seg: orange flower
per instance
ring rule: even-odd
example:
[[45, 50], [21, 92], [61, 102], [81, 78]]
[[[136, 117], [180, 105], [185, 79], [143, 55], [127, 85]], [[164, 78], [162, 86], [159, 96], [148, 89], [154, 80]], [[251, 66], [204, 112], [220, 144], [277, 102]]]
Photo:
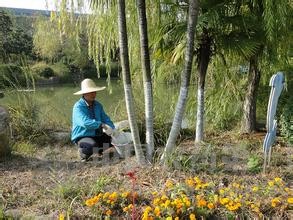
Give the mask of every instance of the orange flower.
[[198, 208], [199, 207], [205, 207], [207, 205], [207, 201], [205, 199], [201, 198], [201, 199], [197, 201]]
[[212, 203], [208, 203], [207, 207], [210, 209], [210, 210], [215, 208], [215, 205]]
[[108, 210], [104, 213], [108, 216], [110, 216], [112, 213], [112, 211], [110, 210]]

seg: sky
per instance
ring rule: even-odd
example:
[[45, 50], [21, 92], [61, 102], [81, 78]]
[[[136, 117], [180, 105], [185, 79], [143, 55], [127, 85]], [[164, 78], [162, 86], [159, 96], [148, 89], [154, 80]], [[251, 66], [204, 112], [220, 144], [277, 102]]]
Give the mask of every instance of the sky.
[[5, 7], [18, 8], [35, 9], [44, 10], [48, 10], [46, 9], [52, 10], [55, 8], [54, 4], [55, 0], [0, 0], [0, 7]]

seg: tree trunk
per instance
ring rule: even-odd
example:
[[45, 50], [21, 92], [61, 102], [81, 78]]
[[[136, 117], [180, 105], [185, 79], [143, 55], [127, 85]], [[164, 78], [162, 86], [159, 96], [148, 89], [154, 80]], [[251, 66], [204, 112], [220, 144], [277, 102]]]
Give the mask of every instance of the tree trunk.
[[126, 106], [128, 115], [129, 122], [135, 150], [136, 156], [138, 163], [142, 165], [145, 164], [145, 159], [141, 145], [140, 140], [138, 128], [136, 121], [136, 117], [135, 113], [134, 102], [132, 91], [131, 82], [129, 62], [128, 48], [127, 29], [126, 25], [125, 6], [125, 0], [118, 0], [118, 20], [119, 36], [120, 56], [122, 69], [122, 73], [124, 86]]
[[250, 58], [250, 64], [248, 76], [248, 88], [245, 99], [244, 104], [243, 129], [242, 127], [243, 132], [248, 133], [250, 133], [256, 130], [256, 104], [257, 92], [260, 80], [260, 71], [258, 68], [258, 64], [257, 55]]
[[141, 62], [143, 75], [144, 87], [145, 109], [146, 131], [147, 154], [148, 161], [152, 161], [153, 154], [154, 148], [154, 144], [153, 121], [153, 101], [152, 82], [151, 75], [150, 58], [148, 44], [148, 33], [147, 24], [146, 11], [145, 0], [137, 0], [138, 17], [139, 23], [140, 42], [141, 56]]
[[204, 131], [204, 103], [205, 97], [204, 99], [205, 85], [205, 79], [209, 62], [210, 62], [211, 54], [211, 48], [212, 40], [208, 33], [207, 29], [203, 29], [203, 36], [202, 40], [200, 44], [198, 59], [198, 81], [197, 102], [197, 114], [196, 131], [196, 135], [195, 142], [198, 142], [203, 141]]
[[175, 148], [177, 138], [179, 133], [184, 112], [188, 95], [188, 90], [190, 81], [190, 77], [192, 68], [192, 64], [194, 48], [195, 31], [196, 29], [198, 13], [199, 8], [198, 4], [198, 0], [189, 0], [188, 20], [187, 39], [187, 43], [185, 55], [185, 60], [184, 71], [182, 72], [180, 93], [176, 107], [175, 114], [172, 125], [164, 152], [161, 158], [162, 161], [165, 161], [173, 152]]

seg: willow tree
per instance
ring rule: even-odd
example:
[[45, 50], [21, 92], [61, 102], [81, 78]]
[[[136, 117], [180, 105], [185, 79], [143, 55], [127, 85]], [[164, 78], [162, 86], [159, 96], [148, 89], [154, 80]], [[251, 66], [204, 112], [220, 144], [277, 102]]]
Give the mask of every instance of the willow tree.
[[151, 70], [149, 50], [148, 37], [147, 19], [146, 14], [146, 9], [145, 0], [137, 0], [138, 19], [139, 23], [140, 42], [141, 54], [141, 64], [142, 68], [144, 85], [145, 107], [145, 114], [146, 132], [147, 154], [147, 160], [152, 161], [154, 146], [153, 117], [153, 92], [152, 85]]
[[198, 0], [190, 0], [188, 8], [188, 15], [187, 36], [185, 56], [185, 62], [184, 69], [181, 76], [181, 83], [180, 92], [176, 107], [175, 114], [172, 125], [164, 152], [161, 158], [162, 162], [166, 160], [174, 150], [176, 145], [176, 140], [178, 136], [181, 126], [181, 124], [185, 108], [187, 102], [188, 92], [190, 82], [190, 78], [192, 69], [192, 63], [194, 51], [194, 45], [195, 33], [197, 22], [198, 13], [199, 9]]

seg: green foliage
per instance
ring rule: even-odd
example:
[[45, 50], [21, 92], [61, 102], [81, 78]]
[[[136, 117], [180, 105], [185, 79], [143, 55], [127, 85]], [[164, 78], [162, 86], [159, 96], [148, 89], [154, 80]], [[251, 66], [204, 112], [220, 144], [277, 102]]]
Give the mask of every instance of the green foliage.
[[39, 106], [35, 99], [34, 100], [33, 94], [28, 94], [24, 93], [18, 95], [18, 102], [14, 105], [8, 106], [8, 108], [11, 118], [11, 126], [13, 134], [17, 140], [37, 140], [36, 138], [42, 135], [43, 135], [43, 128], [41, 123], [39, 110]]
[[59, 56], [59, 52], [61, 48], [61, 42], [60, 42], [58, 29], [46, 19], [42, 17], [41, 17], [36, 20], [34, 37], [33, 38], [34, 50], [40, 57], [47, 58], [50, 60], [52, 60], [58, 57]]
[[224, 65], [220, 59], [215, 59], [208, 71], [208, 75], [207, 76], [209, 80], [206, 90], [206, 111], [206, 115], [207, 127], [208, 129], [229, 130], [235, 127], [239, 122], [241, 117], [242, 109], [242, 99], [244, 95], [245, 76], [236, 70], [234, 70], [238, 67], [238, 63], [231, 58], [230, 63]]
[[20, 66], [12, 64], [0, 64], [0, 88], [10, 87], [13, 86], [13, 87], [20, 86], [25, 86], [26, 84], [27, 83], [25, 74]]
[[55, 76], [55, 72], [54, 71], [49, 65], [44, 62], [39, 62], [35, 64], [31, 67], [33, 74], [36, 78], [36, 79], [41, 78], [45, 78], [47, 79], [51, 77]]
[[81, 194], [81, 190], [79, 186], [80, 185], [76, 185], [75, 181], [71, 180], [63, 183], [60, 182], [57, 186], [53, 191], [53, 193], [56, 197], [56, 198], [60, 199], [69, 200], [70, 201]]
[[19, 153], [26, 155], [32, 155], [36, 152], [37, 148], [34, 144], [28, 141], [20, 141], [15, 143], [14, 143], [12, 147], [12, 150]]
[[113, 183], [113, 179], [107, 176], [103, 175], [101, 175], [96, 181], [96, 183], [94, 184], [90, 193], [91, 196], [97, 195], [98, 193], [102, 192], [104, 188], [110, 184], [112, 181]]
[[32, 40], [31, 36], [27, 33], [20, 27], [15, 26], [12, 22], [12, 19], [10, 15], [9, 15], [5, 12], [1, 10], [0, 13], [0, 57], [4, 63], [11, 62], [11, 60], [18, 60], [20, 56], [25, 55], [32, 56]]
[[291, 96], [287, 101], [282, 111], [280, 118], [280, 127], [281, 133], [286, 139], [288, 143], [292, 145], [293, 143], [293, 96]]
[[59, 82], [62, 83], [68, 82], [72, 82], [73, 79], [68, 66], [61, 62], [56, 62], [58, 63], [55, 63], [51, 65], [50, 66], [54, 72], [55, 75], [59, 78]]
[[252, 155], [252, 156], [248, 158], [247, 167], [248, 171], [252, 173], [259, 173], [261, 170], [262, 162], [260, 157], [256, 155]]

